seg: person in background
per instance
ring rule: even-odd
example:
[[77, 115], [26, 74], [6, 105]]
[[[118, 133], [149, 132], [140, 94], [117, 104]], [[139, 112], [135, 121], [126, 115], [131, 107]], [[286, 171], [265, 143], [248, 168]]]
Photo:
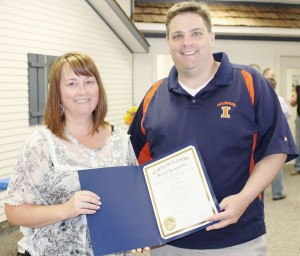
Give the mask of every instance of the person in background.
[[[300, 85], [296, 82], [294, 83], [293, 84], [292, 91], [290, 101], [291, 106], [293, 106], [293, 107], [297, 106], [297, 116], [295, 121], [296, 131], [295, 138], [298, 149], [300, 149]], [[294, 169], [291, 173], [292, 176], [296, 175], [300, 175], [300, 156], [295, 159]]]
[[20, 242], [19, 255], [46, 256], [82, 255], [89, 256], [93, 255], [87, 224], [86, 214], [95, 214], [100, 208], [100, 196], [90, 191], [81, 191], [77, 171], [81, 169], [117, 166], [136, 165], [137, 163], [132, 146], [127, 133], [105, 121], [107, 109], [107, 98], [98, 70], [93, 60], [85, 54], [76, 52], [70, 52], [56, 59], [51, 68], [49, 91], [45, 110], [44, 121], [45, 127], [38, 129], [27, 139], [17, 159], [11, 178], [5, 200], [5, 212], [9, 223], [20, 226], [21, 232], [25, 235]]
[[258, 71], [261, 72], [261, 70], [260, 66], [259, 66], [256, 64], [250, 64], [248, 65], [254, 68]]
[[174, 64], [170, 71], [169, 76], [155, 83], [146, 94], [140, 105], [128, 132], [139, 163], [143, 163], [160, 156], [192, 141], [197, 143], [212, 186], [221, 209], [220, 213], [208, 218], [207, 221], [216, 222], [204, 229], [161, 246], [151, 249], [151, 256], [198, 256], [264, 256], [268, 253], [265, 238], [266, 229], [264, 219], [262, 192], [273, 180], [284, 163], [298, 156], [296, 146], [286, 120], [283, 114], [276, 94], [267, 81], [257, 70], [250, 66], [231, 64], [226, 53], [213, 53], [215, 34], [212, 30], [211, 18], [207, 4], [199, 2], [189, 1], [175, 4], [168, 11], [166, 17], [166, 39]]
[[275, 80], [275, 71], [273, 69], [267, 68], [265, 69], [264, 69], [262, 74], [263, 74], [264, 77], [268, 79], [269, 78], [271, 78]]
[[[279, 200], [284, 199], [286, 198], [286, 194], [284, 193], [282, 177], [283, 173], [283, 169], [281, 168], [272, 183], [272, 199], [275, 200]], [[283, 112], [287, 120], [291, 117], [291, 112], [290, 108], [288, 104], [282, 97], [278, 95], [278, 98]], [[265, 73], [265, 76], [275, 91], [276, 87], [276, 82], [274, 78], [270, 77], [268, 77], [268, 73]]]

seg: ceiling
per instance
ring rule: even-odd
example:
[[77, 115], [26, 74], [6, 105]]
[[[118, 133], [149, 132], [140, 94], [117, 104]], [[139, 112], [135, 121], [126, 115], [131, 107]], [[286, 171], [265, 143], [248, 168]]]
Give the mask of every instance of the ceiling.
[[[210, 6], [214, 31], [219, 38], [245, 39], [262, 40], [300, 41], [300, 0], [284, 0], [286, 1], [273, 0], [257, 1], [259, 0], [237, 1], [232, 0], [214, 1], [206, 0], [205, 2]], [[136, 0], [133, 16], [134, 21], [139, 30], [143, 32], [146, 37], [165, 37], [165, 28], [164, 24], [165, 14], [172, 4], [181, 0]]]
[[145, 38], [141, 32], [137, 28], [131, 20], [117, 3], [116, 1], [108, 0], [85, 0], [94, 10], [106, 23], [115, 33], [124, 44], [132, 53], [142, 53], [149, 52], [149, 48], [150, 46]]

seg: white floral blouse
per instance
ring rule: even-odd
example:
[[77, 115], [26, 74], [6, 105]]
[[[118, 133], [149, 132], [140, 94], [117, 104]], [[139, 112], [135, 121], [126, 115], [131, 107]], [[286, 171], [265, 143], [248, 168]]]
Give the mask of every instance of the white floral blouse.
[[[128, 135], [118, 127], [112, 128], [112, 133], [104, 145], [97, 149], [93, 150], [87, 148], [76, 140], [73, 136], [66, 131], [64, 131], [70, 142], [60, 139], [45, 128], [42, 128], [33, 133], [26, 141], [18, 157], [7, 192], [5, 203], [16, 206], [23, 203], [42, 205], [51, 205], [64, 203], [75, 193], [73, 192], [80, 190], [79, 180], [77, 170], [88, 168], [93, 168], [119, 166], [137, 165], [136, 158]], [[93, 254], [87, 227], [86, 215], [81, 215], [75, 218], [62, 221], [55, 224], [40, 228], [19, 227], [24, 236], [19, 244], [33, 256], [52, 256], [81, 255], [92, 256]]]

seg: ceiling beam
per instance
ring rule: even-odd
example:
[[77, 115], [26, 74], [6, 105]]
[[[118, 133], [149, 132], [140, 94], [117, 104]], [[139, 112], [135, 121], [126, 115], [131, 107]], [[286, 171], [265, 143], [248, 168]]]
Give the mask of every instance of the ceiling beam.
[[[149, 52], [149, 45], [147, 41], [143, 35], [137, 28], [118, 4], [115, 0], [85, 0], [105, 22], [119, 38], [127, 47], [132, 53], [145, 53]], [[98, 32], [101, 33], [101, 31]]]

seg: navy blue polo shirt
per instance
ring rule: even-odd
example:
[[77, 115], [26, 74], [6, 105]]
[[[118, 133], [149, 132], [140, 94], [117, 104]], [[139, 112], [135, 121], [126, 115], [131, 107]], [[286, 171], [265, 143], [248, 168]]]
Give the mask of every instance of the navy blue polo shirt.
[[[142, 162], [155, 158], [192, 140], [196, 140], [218, 202], [220, 202], [226, 197], [240, 192], [249, 178], [251, 170], [251, 164], [259, 161], [265, 156], [278, 153], [288, 153], [287, 161], [294, 159], [297, 155], [297, 150], [276, 94], [273, 89], [263, 77], [253, 68], [248, 66], [231, 64], [225, 53], [214, 54], [215, 60], [221, 63], [219, 68], [213, 79], [199, 92], [193, 97], [186, 92], [178, 83], [178, 76], [176, 68], [172, 68], [168, 77], [155, 84], [146, 95], [141, 104], [129, 130], [133, 147], [138, 158]], [[221, 229], [207, 232], [203, 230], [169, 243], [177, 247], [197, 249], [214, 249], [232, 246], [249, 241], [263, 235], [266, 231], [264, 220], [263, 201], [258, 197], [247, 209], [237, 223]], [[253, 88], [248, 88], [251, 83]]]

